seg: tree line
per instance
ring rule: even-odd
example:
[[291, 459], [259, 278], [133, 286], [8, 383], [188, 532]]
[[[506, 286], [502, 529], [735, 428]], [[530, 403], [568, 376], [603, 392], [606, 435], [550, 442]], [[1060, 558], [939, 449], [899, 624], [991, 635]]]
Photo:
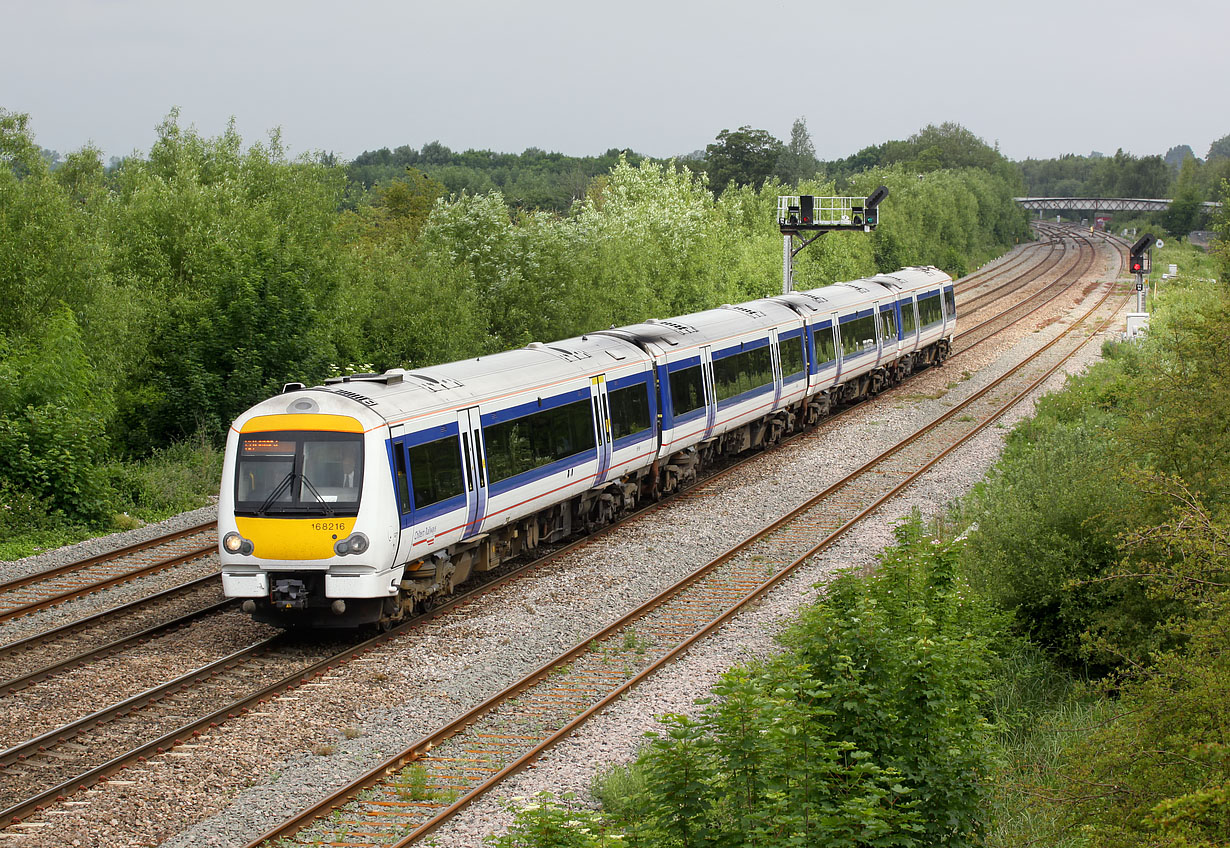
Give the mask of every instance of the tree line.
[[[510, 201], [500, 190], [452, 190], [430, 170], [448, 151], [428, 149], [391, 179], [356, 182], [350, 164], [319, 155], [290, 157], [279, 133], [246, 144], [234, 127], [208, 138], [169, 113], [148, 152], [104, 165], [100, 152], [88, 147], [50, 163], [21, 114], [0, 111], [0, 293], [7, 307], [0, 316], [0, 497], [6, 533], [30, 527], [103, 527], [124, 511], [145, 515], [184, 507], [183, 485], [163, 480], [188, 461], [212, 487], [201, 451], [213, 457], [235, 415], [293, 380], [311, 384], [345, 371], [425, 366], [654, 317], [665, 317], [779, 292], [782, 239], [774, 224], [777, 194], [837, 194], [837, 183], [815, 176], [788, 185], [773, 173], [755, 186], [732, 179], [722, 187], [688, 165], [610, 153], [565, 211]], [[840, 190], [866, 194], [883, 182], [892, 190], [876, 233], [831, 235], [800, 256], [795, 271], [799, 285], [819, 285], [912, 264], [934, 264], [958, 275], [1028, 236], [1025, 214], [1011, 203], [1014, 188], [1001, 174], [976, 167], [946, 167], [923, 176], [895, 162], [851, 176]], [[166, 460], [172, 465], [154, 474], [147, 463]]]

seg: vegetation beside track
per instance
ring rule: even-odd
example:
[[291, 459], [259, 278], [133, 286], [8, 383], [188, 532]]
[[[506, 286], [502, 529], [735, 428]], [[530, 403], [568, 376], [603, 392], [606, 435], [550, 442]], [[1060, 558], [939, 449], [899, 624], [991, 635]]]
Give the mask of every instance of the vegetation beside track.
[[1182, 276], [1164, 291], [1147, 338], [1138, 344], [1109, 343], [1103, 361], [1039, 404], [1036, 417], [1016, 427], [994, 472], [927, 533], [916, 519], [905, 524], [874, 575], [845, 575], [784, 634], [782, 654], [765, 663], [734, 668], [689, 717], [667, 716], [634, 765], [608, 773], [594, 784], [601, 810], [544, 797], [522, 810], [499, 846], [714, 845], [883, 845], [1214, 846], [1230, 840], [1230, 660], [1230, 430], [1230, 374], [1226, 373], [1230, 295], [1223, 286]]
[[[703, 174], [677, 164], [612, 158], [565, 212], [513, 205], [499, 192], [446, 194], [444, 184], [414, 169], [369, 187], [328, 156], [291, 158], [277, 133], [247, 148], [235, 128], [209, 139], [169, 114], [148, 154], [104, 164], [90, 147], [69, 155], [52, 169], [29, 129], [27, 116], [0, 110], [0, 367], [0, 557], [6, 558], [203, 503], [217, 488], [218, 450], [232, 417], [293, 380], [313, 384], [334, 373], [429, 365], [657, 316], [663, 317], [779, 292], [782, 239], [774, 224], [778, 193], [835, 194], [831, 181], [711, 187]], [[832, 234], [799, 256], [795, 274], [801, 285], [818, 285], [911, 264], [936, 264], [955, 274], [980, 264], [1029, 234], [999, 153], [970, 136], [996, 168], [938, 167], [920, 178], [903, 162], [852, 177], [848, 190], [869, 192], [882, 182], [893, 190], [876, 234]]]

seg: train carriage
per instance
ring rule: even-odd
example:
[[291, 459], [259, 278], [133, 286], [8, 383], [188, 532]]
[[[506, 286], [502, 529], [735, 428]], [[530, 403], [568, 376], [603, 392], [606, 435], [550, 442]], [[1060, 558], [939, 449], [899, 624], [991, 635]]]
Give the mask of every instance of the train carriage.
[[955, 326], [952, 279], [934, 268], [913, 268], [882, 276], [588, 334], [581, 337], [428, 368], [337, 378], [310, 389], [297, 384], [239, 416], [230, 430], [219, 510], [223, 590], [259, 618], [285, 625], [344, 627], [393, 623], [483, 571], [542, 543], [610, 522], [642, 501], [689, 484], [708, 459], [769, 444], [826, 413], [834, 401], [853, 400], [900, 379], [917, 364], [942, 362]]

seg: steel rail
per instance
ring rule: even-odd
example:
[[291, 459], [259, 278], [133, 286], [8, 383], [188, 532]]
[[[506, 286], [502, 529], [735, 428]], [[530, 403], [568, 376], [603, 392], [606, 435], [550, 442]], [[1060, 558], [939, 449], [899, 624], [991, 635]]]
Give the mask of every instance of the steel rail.
[[216, 544], [159, 560], [149, 565], [80, 587], [58, 593], [41, 599], [0, 611], [0, 622], [31, 614], [38, 611], [63, 604], [69, 601], [172, 568], [200, 558], [216, 550]]
[[[249, 845], [256, 846], [298, 831], [307, 822], [315, 819], [414, 760], [490, 712], [507, 699], [544, 680], [554, 669], [571, 663], [593, 643], [608, 638], [662, 603], [664, 598], [696, 583], [702, 576], [733, 557], [734, 553], [750, 544], [745, 542], [677, 583], [668, 590], [523, 678], [507, 690], [461, 716], [439, 731], [419, 740], [396, 757], [390, 758], [347, 787], [263, 835]], [[479, 784], [474, 790], [451, 804], [395, 844], [399, 846], [407, 845], [430, 832], [496, 783], [515, 773], [589, 717], [684, 650], [704, 633], [710, 631], [735, 613], [731, 609], [631, 679], [625, 682], [536, 747]], [[987, 426], [1032, 391], [1089, 341], [1085, 339], [1044, 374], [934, 458], [867, 508], [762, 586], [748, 594], [740, 606], [761, 595], [848, 528], [906, 487], [943, 457]], [[1108, 286], [1106, 292], [1089, 313], [1007, 374], [985, 387], [962, 403], [946, 412], [922, 430], [877, 457], [856, 472], [811, 500], [791, 515], [805, 511], [835, 492], [847, 481], [867, 473], [885, 458], [956, 415], [1072, 333], [1110, 296], [1113, 286]], [[791, 520], [787, 517], [774, 522], [752, 538], [761, 538]]]
[[[491, 583], [478, 587], [441, 605], [435, 609], [404, 624], [386, 634], [382, 634], [337, 656], [331, 657], [235, 703], [231, 704], [200, 720], [184, 726], [54, 789], [1, 812], [0, 817], [19, 818], [51, 801], [59, 794], [77, 787], [82, 788], [115, 773], [142, 756], [183, 741], [207, 727], [246, 711], [252, 706], [323, 673], [330, 668], [397, 636], [409, 628], [467, 603], [523, 573], [546, 563], [614, 529], [614, 525], [602, 529], [592, 536], [578, 540], [546, 557], [527, 564]], [[639, 510], [628, 518], [665, 506], [677, 497], [689, 494], [694, 490], [688, 489]], [[706, 479], [707, 483], [733, 472], [746, 461], [754, 461], [755, 453]], [[813, 435], [813, 430], [795, 436]]]
[[195, 534], [207, 531], [212, 528], [216, 528], [216, 521], [211, 520], [197, 525], [163, 535], [150, 540], [130, 544], [105, 553], [92, 555], [82, 559], [0, 583], [0, 593], [5, 593], [15, 589], [68, 573], [81, 570], [101, 564]]

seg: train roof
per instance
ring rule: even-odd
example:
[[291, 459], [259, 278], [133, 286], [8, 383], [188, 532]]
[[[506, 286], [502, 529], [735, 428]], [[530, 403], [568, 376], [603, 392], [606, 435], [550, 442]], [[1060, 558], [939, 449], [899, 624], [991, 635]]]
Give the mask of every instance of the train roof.
[[799, 314], [787, 306], [769, 299], [735, 305], [727, 305], [666, 320], [651, 319], [645, 322], [601, 331], [598, 333], [664, 352], [687, 349], [718, 342], [732, 336], [776, 326], [799, 318]]
[[[258, 404], [236, 419], [238, 424], [254, 416], [309, 409], [355, 415], [369, 427], [377, 420], [395, 422], [450, 409], [459, 409], [496, 398], [547, 390], [560, 382], [651, 362], [648, 351], [668, 353], [720, 342], [731, 337], [800, 320], [800, 315], [837, 310], [883, 297], [886, 293], [929, 289], [952, 279], [934, 267], [918, 267], [860, 280], [702, 311], [666, 320], [652, 320], [549, 343], [532, 343], [524, 348], [423, 368], [393, 369], [380, 374], [359, 374], [326, 380], [324, 385], [308, 388], [299, 387]], [[362, 406], [361, 414], [354, 409], [355, 402]]]
[[532, 343], [527, 347], [445, 364], [415, 369], [392, 369], [381, 374], [359, 374], [326, 380], [323, 386], [303, 388], [267, 401], [249, 412], [257, 414], [270, 411], [263, 408], [267, 405], [280, 406], [278, 399], [327, 393], [357, 402], [386, 421], [391, 422], [450, 409], [464, 408], [492, 398], [539, 390], [589, 374], [605, 373], [622, 366], [649, 362], [649, 356], [634, 344], [620, 338], [591, 334], [585, 336], [547, 343]]
[[[802, 307], [812, 311], [836, 311], [865, 305], [888, 296], [896, 298], [902, 295], [924, 291], [952, 282], [950, 276], [933, 266], [917, 266], [899, 270], [890, 274], [882, 274], [781, 296], [777, 299], [800, 297], [804, 300], [795, 300], [790, 303], [797, 308]], [[819, 304], [818, 309], [813, 309], [812, 301]]]

